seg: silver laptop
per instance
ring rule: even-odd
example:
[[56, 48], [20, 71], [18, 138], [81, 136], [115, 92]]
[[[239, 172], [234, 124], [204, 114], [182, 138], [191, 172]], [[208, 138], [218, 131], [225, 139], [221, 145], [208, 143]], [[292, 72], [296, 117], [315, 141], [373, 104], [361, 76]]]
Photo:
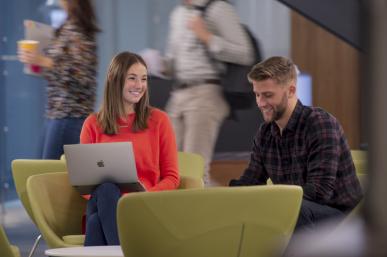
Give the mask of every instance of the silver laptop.
[[70, 182], [81, 194], [89, 194], [99, 185], [104, 182], [111, 182], [116, 184], [123, 190], [131, 192], [134, 191], [144, 191], [144, 189], [139, 182], [136, 169], [132, 143], [130, 142], [119, 142], [117, 143], [78, 144], [68, 145], [64, 145], [64, 150]]

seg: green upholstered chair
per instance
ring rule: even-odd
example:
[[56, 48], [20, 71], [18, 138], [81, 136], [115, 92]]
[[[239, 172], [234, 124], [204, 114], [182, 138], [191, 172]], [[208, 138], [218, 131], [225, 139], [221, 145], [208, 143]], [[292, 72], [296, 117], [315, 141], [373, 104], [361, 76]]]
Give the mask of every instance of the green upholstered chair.
[[[66, 171], [65, 162], [60, 160], [48, 160], [26, 159], [17, 159], [12, 161], [12, 172], [16, 190], [20, 200], [26, 211], [29, 216], [36, 225], [36, 223], [32, 214], [30, 203], [27, 193], [26, 187], [27, 179], [32, 175], [48, 173], [55, 172], [62, 172]], [[42, 235], [39, 235], [36, 239], [28, 256], [31, 257], [40, 241]]]
[[201, 179], [203, 179], [204, 173], [204, 165], [205, 167], [204, 159], [201, 155], [193, 153], [183, 152], [178, 152], [178, 160], [180, 175], [187, 177], [191, 177]]
[[198, 188], [203, 188], [204, 186], [203, 180], [204, 170], [204, 166], [205, 166], [203, 157], [197, 154], [193, 153], [182, 152], [178, 152], [178, 157], [179, 173], [181, 178], [180, 183], [179, 189]]
[[125, 257], [140, 256], [165, 257], [196, 257], [200, 256], [219, 257], [229, 257], [233, 256], [246, 257], [267, 257], [274, 252], [278, 253], [278, 247], [285, 247], [294, 229], [299, 213], [302, 197], [302, 188], [297, 186], [279, 185], [266, 186], [232, 187], [167, 191], [160, 192], [128, 194], [119, 200], [117, 213], [119, 237]]
[[86, 207], [86, 200], [70, 185], [67, 172], [56, 172], [36, 175], [29, 177], [27, 181], [27, 192], [30, 203], [33, 216], [37, 226], [49, 248], [70, 247], [83, 245], [84, 237], [82, 234], [82, 220]]
[[367, 162], [367, 151], [359, 150], [351, 150], [351, 153], [352, 157], [355, 167], [357, 176], [359, 180], [363, 190], [366, 190], [367, 186], [367, 177], [368, 179], [367, 173], [368, 175], [367, 169], [368, 171]]
[[2, 226], [0, 224], [0, 256], [3, 257], [20, 257], [20, 252], [18, 248], [18, 247], [15, 246], [10, 244], [4, 230]]
[[39, 174], [55, 172], [62, 172], [67, 171], [65, 163], [63, 160], [49, 160], [27, 159], [16, 159], [12, 161], [12, 172], [15, 185], [16, 191], [25, 209], [32, 220], [34, 221], [32, 214], [29, 200], [27, 194], [26, 188], [26, 184], [27, 180], [30, 176]]
[[353, 161], [355, 166], [356, 172], [358, 174], [367, 174], [367, 151], [359, 150], [351, 150], [351, 153]]

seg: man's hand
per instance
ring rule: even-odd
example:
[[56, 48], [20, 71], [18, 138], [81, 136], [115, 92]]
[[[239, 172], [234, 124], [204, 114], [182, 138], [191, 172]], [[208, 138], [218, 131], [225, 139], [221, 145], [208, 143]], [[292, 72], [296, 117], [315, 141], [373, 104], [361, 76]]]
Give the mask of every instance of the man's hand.
[[203, 18], [201, 16], [197, 16], [193, 18], [188, 22], [188, 28], [192, 30], [198, 38], [200, 40], [204, 43], [207, 44], [209, 43], [212, 36], [212, 35], [207, 28]]

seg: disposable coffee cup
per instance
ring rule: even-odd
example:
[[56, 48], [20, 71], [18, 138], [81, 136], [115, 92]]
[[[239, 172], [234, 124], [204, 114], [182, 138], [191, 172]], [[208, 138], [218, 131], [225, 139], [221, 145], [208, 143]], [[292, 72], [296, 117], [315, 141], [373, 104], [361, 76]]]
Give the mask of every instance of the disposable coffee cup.
[[33, 40], [20, 40], [16, 43], [18, 43], [18, 48], [20, 49], [32, 51], [38, 51], [39, 41]]
[[[20, 50], [25, 50], [33, 52], [37, 52], [39, 47], [39, 41], [33, 40], [21, 40], [17, 41], [19, 51]], [[30, 64], [25, 64], [23, 69], [24, 73], [32, 75], [39, 75], [40, 73], [40, 68], [38, 65]]]

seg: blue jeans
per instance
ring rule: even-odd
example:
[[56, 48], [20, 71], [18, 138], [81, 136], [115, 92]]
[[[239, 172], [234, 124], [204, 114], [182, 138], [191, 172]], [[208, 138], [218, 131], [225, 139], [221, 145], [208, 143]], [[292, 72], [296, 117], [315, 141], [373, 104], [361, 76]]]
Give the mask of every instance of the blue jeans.
[[86, 215], [86, 229], [84, 246], [91, 246], [114, 245], [120, 245], [118, 235], [116, 216], [117, 203], [121, 195], [119, 188], [114, 183], [103, 183], [94, 190], [87, 204]]
[[313, 229], [319, 222], [326, 221], [330, 219], [341, 219], [345, 217], [345, 213], [335, 208], [326, 205], [322, 205], [308, 200], [303, 199], [302, 202], [300, 212], [296, 226], [295, 230], [303, 229], [309, 230]]
[[80, 134], [82, 127], [85, 118], [65, 118], [63, 119], [46, 119], [45, 124], [45, 131], [43, 141], [42, 159], [59, 159], [63, 152], [63, 145], [68, 144], [78, 144], [80, 139]]

